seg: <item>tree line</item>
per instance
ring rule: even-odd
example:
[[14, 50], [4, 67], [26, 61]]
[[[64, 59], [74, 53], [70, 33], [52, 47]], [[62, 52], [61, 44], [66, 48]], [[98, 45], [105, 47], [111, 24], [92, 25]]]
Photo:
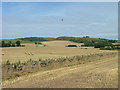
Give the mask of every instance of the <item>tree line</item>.
[[9, 41], [4, 41], [4, 40], [0, 43], [0, 47], [17, 47], [21, 46], [21, 41], [24, 42], [24, 41], [28, 41], [37, 44], [35, 45], [42, 44], [39, 42], [43, 41], [47, 41], [58, 40], [65, 40], [74, 42], [79, 43], [83, 43], [85, 44], [81, 46], [90, 47], [92, 47], [90, 46], [97, 48], [99, 48], [104, 49], [102, 48], [106, 49], [110, 49], [105, 47], [108, 46], [106, 47], [111, 47], [112, 49], [116, 49], [120, 47], [120, 46], [115, 46], [111, 43], [115, 43], [119, 41], [115, 40], [101, 38], [92, 38], [88, 36], [82, 37], [72, 37], [62, 36], [64, 37], [51, 38], [37, 37], [33, 37], [19, 38], [18, 39], [15, 43], [15, 41], [11, 42], [13, 40]]
[[83, 37], [67, 37], [63, 36], [65, 37], [59, 37], [55, 39], [60, 40], [65, 40], [72, 41], [78, 43], [83, 43], [85, 44], [81, 46], [88, 47], [100, 48], [104, 48], [104, 50], [106, 46], [112, 47], [110, 48], [112, 49], [116, 49], [120, 47], [118, 46], [116, 46], [111, 43], [115, 43], [118, 41], [116, 40], [112, 40], [100, 38], [90, 38], [89, 36]]
[[120, 45], [114, 45], [110, 46], [100, 47], [100, 50], [120, 50]]
[[8, 41], [9, 42], [4, 41], [1, 41], [0, 43], [0, 47], [20, 47], [21, 46], [21, 42], [19, 41], [14, 42]]
[[33, 42], [36, 41], [48, 41], [56, 39], [54, 38], [50, 38], [38, 37], [27, 37], [23, 38], [17, 38], [20, 40]]

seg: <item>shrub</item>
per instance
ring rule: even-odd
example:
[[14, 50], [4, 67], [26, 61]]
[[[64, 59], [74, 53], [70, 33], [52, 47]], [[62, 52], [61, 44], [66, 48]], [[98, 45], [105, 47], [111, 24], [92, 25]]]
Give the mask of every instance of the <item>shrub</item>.
[[6, 62], [6, 65], [10, 65], [10, 61], [8, 59]]
[[38, 44], [43, 44], [39, 42]]
[[120, 48], [120, 46], [117, 46], [113, 45], [111, 46], [101, 47], [100, 50], [119, 50]]
[[15, 43], [11, 43], [13, 44], [10, 46], [15, 47]]
[[77, 45], [68, 45], [65, 47], [77, 47]]
[[17, 47], [21, 46], [21, 42], [20, 41], [16, 41], [16, 46], [19, 46]]
[[15, 77], [20, 77], [20, 73], [16, 72], [14, 74]]
[[43, 45], [45, 47], [48, 45]]
[[35, 42], [35, 46], [36, 45], [39, 43]]
[[19, 65], [21, 64], [20, 60], [16, 63]]
[[21, 47], [25, 47], [25, 45], [21, 45]]

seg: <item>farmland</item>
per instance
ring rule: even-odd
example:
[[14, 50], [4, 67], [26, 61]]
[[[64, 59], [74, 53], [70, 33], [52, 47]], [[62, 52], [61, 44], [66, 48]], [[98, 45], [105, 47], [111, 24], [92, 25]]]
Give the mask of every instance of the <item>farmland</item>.
[[[3, 63], [8, 60], [9, 60], [14, 63], [15, 62], [19, 61], [19, 59], [22, 63], [23, 62], [30, 59], [37, 60], [43, 58], [41, 59], [50, 58], [64, 57], [68, 56], [81, 55], [96, 53], [108, 52], [112, 52], [113, 51], [101, 50], [90, 47], [86, 47], [88, 48], [86, 50], [85, 47], [74, 47], [72, 48], [68, 47], [64, 47], [68, 44], [74, 44], [81, 45], [82, 43], [81, 44], [75, 43], [68, 41], [49, 41], [47, 42], [42, 42], [47, 45], [49, 46], [45, 47], [41, 46], [43, 45], [39, 45], [37, 48], [36, 45], [34, 43], [30, 44], [32, 43], [28, 43], [24, 44], [27, 46], [25, 47], [14, 47], [4, 48], [2, 49], [2, 53], [4, 53], [4, 56], [2, 57], [3, 59]], [[34, 55], [29, 55], [24, 53], [34, 53]]]
[[14, 90], [19, 89], [42, 89], [47, 88], [52, 90], [57, 88], [64, 89], [62, 88], [70, 89], [68, 88], [83, 89], [94, 89], [94, 90], [102, 88], [104, 90], [109, 89], [116, 90], [119, 88], [118, 83], [119, 82], [118, 75], [119, 70], [118, 69], [119, 65], [118, 58], [120, 54], [119, 52], [120, 48], [120, 43], [118, 31], [118, 14], [119, 6], [117, 2], [105, 2], [101, 1], [97, 2], [80, 2], [82, 1], [69, 2], [66, 0], [65, 2], [61, 1], [51, 1], [39, 2], [39, 0], [35, 2], [20, 0], [20, 2], [16, 2], [9, 0], [3, 1], [1, 4], [1, 8], [2, 13], [1, 18], [1, 28], [0, 49], [1, 57], [0, 61], [1, 73], [0, 72], [1, 78], [1, 82], [3, 90], [9, 89]]
[[[1, 48], [3, 54], [2, 57], [2, 61], [3, 65], [5, 65], [8, 60], [9, 60], [10, 64], [11, 65], [3, 66], [3, 81], [4, 79], [3, 86], [6, 87], [14, 87], [18, 88], [19, 87], [19, 83], [23, 83], [21, 79], [23, 79], [27, 81], [32, 82], [34, 76], [35, 80], [35, 83], [38, 83], [32, 86], [30, 85], [32, 84], [27, 82], [26, 86], [23, 85], [25, 84], [20, 84], [20, 87], [24, 87], [22, 88], [29, 87], [71, 87], [71, 86], [67, 84], [69, 82], [69, 78], [67, 77], [71, 77], [71, 85], [73, 84], [72, 88], [73, 87], [79, 87], [81, 88], [86, 86], [88, 87], [94, 87], [94, 88], [98, 87], [103, 87], [103, 86], [102, 82], [104, 82], [105, 86], [104, 87], [117, 87], [117, 55], [116, 57], [117, 50], [100, 50], [99, 48], [89, 47], [82, 47], [80, 46], [85, 44], [83, 43], [76, 43], [71, 41], [59, 40], [56, 40], [52, 41], [45, 41], [41, 42], [42, 44], [37, 45], [33, 43], [21, 43], [26, 46], [24, 47], [7, 47]], [[23, 68], [16, 69], [12, 69], [11, 64], [14, 65], [11, 63], [19, 63], [18, 66], [24, 64]], [[15, 82], [14, 84], [8, 85], [13, 81], [11, 80], [6, 80], [10, 78], [15, 78]], [[95, 81], [91, 78], [98, 78], [96, 77], [100, 78], [101, 82]], [[79, 47], [65, 47], [68, 45], [76, 45]], [[106, 78], [105, 76], [109, 71], [110, 74], [108, 78]], [[109, 79], [110, 78], [112, 78], [116, 81], [112, 83]], [[60, 84], [62, 79], [65, 84], [64, 85]], [[95, 82], [91, 86], [90, 82], [91, 80]], [[87, 81], [83, 80], [82, 78], [87, 79], [89, 80]], [[50, 75], [50, 79], [47, 72], [49, 72], [51, 76]], [[43, 62], [44, 66], [40, 66]], [[76, 78], [80, 78], [80, 81], [76, 79]], [[43, 82], [39, 80], [43, 79], [44, 79]], [[100, 86], [96, 85], [99, 82]], [[30, 78], [28, 78], [25, 76], [30, 76]], [[94, 76], [90, 77], [90, 75], [91, 74]], [[36, 75], [41, 75], [36, 77], [35, 78]], [[49, 86], [48, 83], [52, 83]], [[80, 72], [82, 76], [80, 77]], [[20, 80], [16, 80], [17, 78]], [[76, 82], [75, 86], [74, 82]], [[34, 63], [34, 66], [30, 66], [33, 65]], [[109, 62], [109, 63], [106, 62], [110, 61]], [[83, 75], [86, 74], [86, 76]], [[86, 70], [88, 71], [83, 71]], [[102, 72], [97, 72], [100, 71]]]
[[114, 57], [110, 58], [107, 58], [99, 60], [92, 62], [90, 62], [85, 64], [68, 67], [66, 67], [58, 69], [42, 72], [39, 72], [32, 74], [26, 76], [20, 77], [13, 81], [7, 81], [3, 83], [3, 87], [6, 88], [117, 88], [118, 86], [118, 69], [117, 58], [119, 57]]

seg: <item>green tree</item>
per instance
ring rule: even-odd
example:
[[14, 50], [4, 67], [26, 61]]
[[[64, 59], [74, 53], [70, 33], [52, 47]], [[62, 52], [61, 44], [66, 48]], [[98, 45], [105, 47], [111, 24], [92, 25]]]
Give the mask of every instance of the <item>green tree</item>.
[[19, 46], [17, 47], [21, 46], [21, 42], [20, 41], [16, 41], [16, 46]]
[[11, 46], [14, 47], [15, 47], [15, 43], [12, 43]]
[[38, 43], [36, 41], [35, 43], [36, 47], [38, 47]]
[[2, 41], [2, 47], [5, 47], [5, 41]]
[[11, 47], [11, 43], [12, 44], [10, 40], [8, 43], [8, 47]]
[[35, 45], [37, 45], [37, 42], [35, 42]]

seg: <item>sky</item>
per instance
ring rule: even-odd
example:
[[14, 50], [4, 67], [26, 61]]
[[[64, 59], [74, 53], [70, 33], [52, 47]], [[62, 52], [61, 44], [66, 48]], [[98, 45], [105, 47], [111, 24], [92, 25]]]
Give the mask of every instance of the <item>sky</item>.
[[[19, 38], [28, 37], [51, 37], [68, 36], [72, 36], [79, 37], [88, 36], [98, 38], [117, 39], [118, 37], [118, 3], [116, 2], [3, 2], [2, 5], [2, 38], [5, 39]], [[61, 20], [62, 18], [63, 20], [63, 21]]]

